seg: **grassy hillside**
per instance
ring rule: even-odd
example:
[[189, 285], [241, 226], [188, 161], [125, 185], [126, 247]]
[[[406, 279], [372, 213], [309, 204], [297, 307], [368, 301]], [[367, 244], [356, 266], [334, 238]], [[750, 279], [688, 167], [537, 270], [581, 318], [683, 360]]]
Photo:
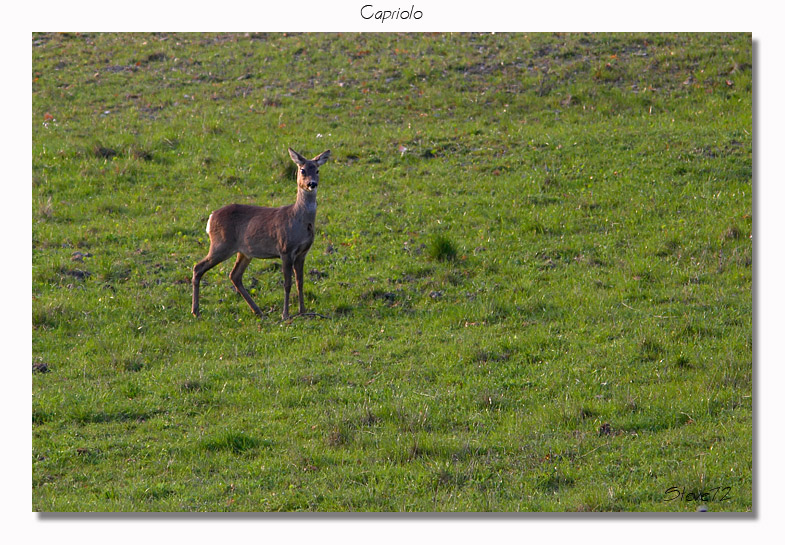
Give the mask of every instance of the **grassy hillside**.
[[[695, 511], [700, 503], [713, 512], [752, 509], [752, 48], [750, 35], [323, 34], [297, 35], [46, 34], [32, 36], [33, 511], [344, 511]], [[284, 293], [279, 261], [253, 260], [244, 282], [267, 316], [256, 320], [227, 278], [233, 259], [207, 273], [202, 283], [201, 319], [190, 316], [191, 267], [207, 253], [206, 219], [212, 210], [232, 202], [277, 206], [293, 202], [296, 189], [287, 145], [310, 157], [330, 148], [334, 158], [321, 169], [316, 239], [306, 262], [306, 308], [324, 316], [280, 321]]]

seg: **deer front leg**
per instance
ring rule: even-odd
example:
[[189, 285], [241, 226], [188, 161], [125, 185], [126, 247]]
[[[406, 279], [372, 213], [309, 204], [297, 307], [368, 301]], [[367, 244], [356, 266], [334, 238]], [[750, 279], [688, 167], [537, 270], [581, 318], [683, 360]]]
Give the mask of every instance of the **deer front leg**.
[[303, 270], [304, 266], [305, 255], [301, 255], [303, 256], [298, 257], [294, 263], [294, 267], [295, 277], [296, 282], [298, 291], [299, 309], [300, 314], [305, 314], [304, 297]]
[[284, 278], [284, 305], [282, 317], [284, 321], [289, 319], [289, 301], [292, 278], [292, 268], [293, 264], [291, 259], [285, 255], [282, 258], [282, 266]]

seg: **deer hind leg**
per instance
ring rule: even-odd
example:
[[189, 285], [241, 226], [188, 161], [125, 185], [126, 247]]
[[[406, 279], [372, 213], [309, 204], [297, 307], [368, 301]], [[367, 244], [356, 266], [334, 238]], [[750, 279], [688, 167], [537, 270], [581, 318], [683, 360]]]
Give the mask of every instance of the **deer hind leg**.
[[243, 285], [242, 280], [242, 276], [251, 260], [252, 259], [238, 252], [235, 264], [230, 274], [230, 278], [235, 288], [245, 300], [252, 310], [257, 316], [262, 316], [262, 312], [253, 300]]
[[304, 297], [303, 269], [304, 267], [305, 255], [302, 255], [295, 260], [294, 265], [295, 278], [298, 292], [299, 310], [300, 314], [305, 314]]
[[197, 317], [200, 315], [199, 308], [199, 290], [201, 278], [207, 271], [220, 263], [223, 259], [220, 260], [216, 259], [210, 255], [209, 255], [194, 266], [192, 280], [193, 293], [192, 298], [192, 314]]
[[192, 314], [197, 317], [200, 315], [199, 308], [199, 289], [202, 276], [209, 270], [227, 259], [232, 254], [225, 250], [215, 251], [212, 246], [206, 257], [195, 265], [193, 269], [192, 286], [193, 286], [192, 307]]

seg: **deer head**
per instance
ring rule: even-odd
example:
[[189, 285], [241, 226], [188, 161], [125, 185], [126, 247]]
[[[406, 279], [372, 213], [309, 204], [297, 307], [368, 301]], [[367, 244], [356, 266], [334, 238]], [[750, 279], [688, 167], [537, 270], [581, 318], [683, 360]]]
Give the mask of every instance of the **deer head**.
[[290, 148], [287, 149], [291, 158], [298, 166], [297, 177], [298, 188], [308, 192], [314, 191], [317, 188], [319, 180], [319, 166], [323, 165], [329, 158], [331, 153], [329, 149], [325, 151], [311, 160], [308, 160], [297, 152]]

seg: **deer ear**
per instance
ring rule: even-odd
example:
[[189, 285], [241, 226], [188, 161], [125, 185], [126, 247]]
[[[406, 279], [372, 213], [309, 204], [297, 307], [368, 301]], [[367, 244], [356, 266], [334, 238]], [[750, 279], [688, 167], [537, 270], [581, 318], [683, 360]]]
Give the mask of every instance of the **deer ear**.
[[300, 166], [304, 166], [307, 161], [305, 158], [291, 148], [288, 148], [288, 151], [291, 158], [294, 162]]
[[316, 164], [320, 166], [327, 162], [331, 154], [331, 150], [326, 150], [319, 155], [314, 158], [312, 162], [318, 163]]

